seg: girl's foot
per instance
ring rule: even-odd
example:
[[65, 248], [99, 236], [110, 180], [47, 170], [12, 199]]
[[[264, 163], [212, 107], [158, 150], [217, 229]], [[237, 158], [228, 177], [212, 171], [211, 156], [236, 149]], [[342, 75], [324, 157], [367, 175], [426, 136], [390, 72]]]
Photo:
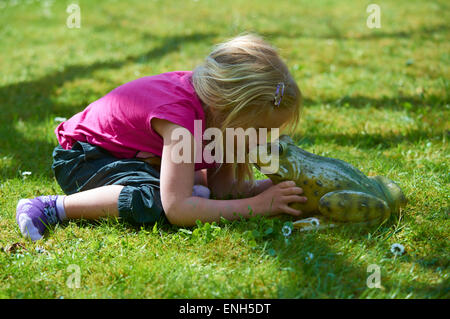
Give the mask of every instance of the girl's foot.
[[24, 237], [29, 238], [33, 241], [41, 239], [47, 227], [63, 221], [66, 217], [65, 215], [63, 202], [65, 196], [50, 195], [48, 196], [42, 196], [31, 199], [23, 199], [19, 200], [16, 211], [16, 220], [19, 226], [20, 230]]

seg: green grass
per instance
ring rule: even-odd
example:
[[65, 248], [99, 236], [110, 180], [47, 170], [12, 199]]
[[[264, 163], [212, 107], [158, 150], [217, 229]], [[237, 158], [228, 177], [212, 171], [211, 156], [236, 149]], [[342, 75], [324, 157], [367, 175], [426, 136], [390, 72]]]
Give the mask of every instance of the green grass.
[[[44, 1], [0, 1], [0, 247], [0, 298], [299, 298], [449, 298], [449, 122], [450, 9], [447, 1], [377, 1], [381, 8], [381, 29], [366, 28], [368, 1], [201, 1], [80, 1], [82, 20], [80, 29], [68, 29], [66, 7], [72, 1], [52, 1], [46, 11]], [[410, 201], [400, 216], [393, 216], [384, 226], [367, 229], [344, 227], [314, 232], [294, 232], [286, 241], [279, 231], [285, 220], [259, 218], [215, 225], [201, 225], [184, 231], [168, 226], [137, 228], [112, 220], [71, 222], [58, 226], [42, 241], [31, 243], [21, 238], [14, 216], [17, 199], [61, 192], [51, 172], [51, 153], [56, 143], [54, 117], [70, 117], [117, 86], [141, 76], [176, 70], [190, 70], [201, 61], [213, 45], [244, 31], [256, 31], [279, 48], [305, 95], [305, 109], [296, 141], [308, 151], [345, 160], [370, 175], [385, 175], [399, 183]], [[367, 266], [377, 264], [381, 271], [381, 289], [367, 287]], [[80, 288], [68, 288], [69, 265], [78, 265], [81, 273]], [[402, 256], [395, 256], [389, 251], [393, 243], [403, 244], [406, 251]], [[7, 248], [18, 242], [24, 246], [15, 250]], [[32, 171], [30, 176], [22, 176], [23, 171]]]

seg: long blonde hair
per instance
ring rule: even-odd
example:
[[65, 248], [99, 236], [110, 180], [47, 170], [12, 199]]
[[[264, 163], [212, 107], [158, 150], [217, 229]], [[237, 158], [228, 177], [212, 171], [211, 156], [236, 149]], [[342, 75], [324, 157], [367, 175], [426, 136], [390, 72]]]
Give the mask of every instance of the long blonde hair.
[[[205, 106], [208, 126], [220, 128], [224, 137], [227, 127], [238, 127], [251, 126], [251, 119], [270, 114], [280, 109], [289, 110], [291, 115], [286, 121], [282, 128], [290, 128], [291, 133], [296, 127], [300, 117], [302, 96], [299, 88], [289, 71], [286, 65], [279, 56], [275, 48], [258, 36], [253, 34], [244, 34], [217, 45], [201, 65], [194, 69], [192, 79], [193, 85], [197, 94]], [[251, 166], [247, 163], [234, 164], [237, 181], [241, 182], [247, 178], [251, 180], [253, 176]], [[278, 83], [284, 83], [284, 94], [278, 107], [274, 102]]]

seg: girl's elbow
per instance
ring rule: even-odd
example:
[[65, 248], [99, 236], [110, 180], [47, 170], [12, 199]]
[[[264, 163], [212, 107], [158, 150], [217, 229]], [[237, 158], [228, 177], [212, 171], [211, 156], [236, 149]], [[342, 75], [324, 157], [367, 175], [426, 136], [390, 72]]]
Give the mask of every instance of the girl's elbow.
[[167, 205], [163, 205], [165, 215], [170, 224], [177, 226], [193, 226], [188, 222], [190, 221], [186, 221], [186, 216], [183, 215], [186, 215], [182, 213], [182, 209], [175, 203], [173, 204]]
[[181, 218], [175, 214], [166, 213], [166, 217], [170, 224], [175, 226], [182, 227], [188, 227], [195, 226], [195, 222], [192, 222], [183, 218]]
[[179, 221], [177, 217], [176, 209], [175, 209], [174, 205], [163, 205], [165, 215], [167, 219], [172, 225], [176, 225], [178, 226]]
[[181, 223], [181, 221], [172, 214], [166, 212], [165, 215], [170, 224], [176, 226], [182, 226]]

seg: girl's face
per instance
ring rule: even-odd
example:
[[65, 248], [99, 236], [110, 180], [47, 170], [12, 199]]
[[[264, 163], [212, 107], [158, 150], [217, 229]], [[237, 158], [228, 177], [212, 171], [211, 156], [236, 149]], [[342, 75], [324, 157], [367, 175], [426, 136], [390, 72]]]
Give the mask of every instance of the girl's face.
[[[252, 128], [256, 129], [256, 144], [259, 145], [266, 144], [267, 140], [264, 136], [264, 134], [260, 134], [259, 129], [266, 129], [266, 137], [271, 137], [271, 139], [277, 138], [279, 136], [270, 136], [271, 132], [271, 129], [279, 129], [289, 120], [292, 115], [291, 110], [281, 109], [276, 109], [267, 114], [260, 116], [256, 116], [253, 114], [245, 114], [240, 117], [240, 124], [236, 124], [233, 128], [237, 129], [239, 127], [245, 130]], [[232, 140], [225, 139], [226, 146], [227, 148], [232, 147], [236, 148], [238, 144], [238, 136], [234, 134], [234, 139]], [[251, 148], [249, 136], [245, 134], [245, 151], [247, 154], [250, 148]]]
[[[259, 118], [253, 119], [255, 124], [251, 126], [257, 130], [260, 128], [266, 128], [268, 134], [270, 133], [272, 128], [280, 129], [289, 119], [291, 115], [291, 111], [284, 109], [275, 109], [274, 111], [266, 115]], [[259, 141], [258, 139], [258, 144], [263, 144], [268, 141]]]
[[[256, 117], [249, 114], [243, 120], [243, 122], [248, 123], [245, 127], [241, 127], [245, 130], [249, 128], [256, 128], [256, 143], [259, 145], [267, 143], [267, 139], [265, 139], [263, 135], [259, 134], [259, 129], [267, 128], [267, 137], [269, 137], [272, 129], [281, 129], [279, 128], [288, 121], [292, 113], [288, 110], [284, 109], [276, 109], [264, 116], [260, 116]], [[248, 152], [250, 146], [248, 137], [246, 137], [246, 152]], [[271, 136], [271, 139], [279, 137], [277, 136]]]
[[257, 126], [253, 126], [257, 129], [260, 128], [266, 128], [269, 130], [272, 128], [279, 128], [288, 121], [291, 115], [291, 111], [290, 110], [282, 109], [275, 109], [275, 110], [263, 117], [258, 119], [254, 119], [256, 123]]

